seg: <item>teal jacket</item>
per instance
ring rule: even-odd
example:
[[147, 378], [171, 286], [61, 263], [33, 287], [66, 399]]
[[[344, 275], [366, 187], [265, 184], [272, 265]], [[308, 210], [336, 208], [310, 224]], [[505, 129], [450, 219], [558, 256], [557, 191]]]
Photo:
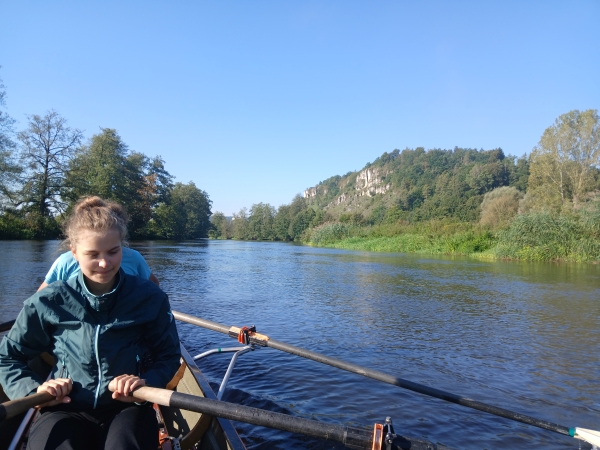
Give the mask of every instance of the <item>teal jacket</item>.
[[[107, 385], [116, 375], [131, 374], [142, 376], [148, 386], [164, 388], [177, 371], [180, 361], [179, 339], [167, 295], [150, 281], [126, 274], [120, 269], [118, 286], [111, 292], [100, 296], [92, 295], [84, 285], [82, 274], [67, 281], [57, 281], [26, 300], [23, 308], [10, 332], [0, 343], [0, 382], [9, 398], [16, 399], [33, 393], [44, 381], [27, 365], [27, 361], [44, 352], [53, 354], [57, 363], [52, 370], [52, 378], [72, 378], [73, 384], [69, 408], [80, 410], [100, 407], [113, 401]], [[152, 360], [142, 373], [142, 358]]]

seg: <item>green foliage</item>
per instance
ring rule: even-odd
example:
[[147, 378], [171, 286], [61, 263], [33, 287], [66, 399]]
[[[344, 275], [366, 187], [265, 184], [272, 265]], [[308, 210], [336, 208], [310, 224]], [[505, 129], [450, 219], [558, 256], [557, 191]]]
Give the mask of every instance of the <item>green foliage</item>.
[[340, 223], [336, 222], [334, 223], [326, 223], [311, 230], [310, 234], [307, 238], [311, 244], [319, 246], [327, 246], [349, 237], [356, 231], [356, 227], [347, 223]]
[[24, 172], [22, 176], [22, 188], [18, 194], [20, 206], [28, 211], [35, 211], [41, 216], [47, 218], [66, 210], [66, 204], [61, 195], [65, 185], [65, 178], [68, 164], [82, 138], [82, 131], [67, 127], [67, 121], [54, 110], [50, 110], [43, 116], [33, 114], [28, 117], [28, 125], [26, 129], [18, 133], [17, 137], [21, 144], [20, 158], [24, 163]]
[[[79, 146], [82, 132], [67, 127], [66, 120], [52, 110], [43, 116], [28, 115], [28, 127], [17, 135], [21, 145], [21, 158], [27, 167], [18, 167], [12, 153], [16, 145], [10, 140], [13, 120], [0, 112], [0, 239], [39, 239], [55, 238], [60, 234], [58, 221], [82, 196], [95, 195], [118, 202], [126, 208], [131, 219], [129, 230], [132, 238], [155, 237], [171, 239], [192, 239], [207, 236], [210, 227], [211, 202], [207, 193], [197, 188], [194, 183], [173, 185], [171, 175], [166, 171], [162, 157], [149, 158], [142, 153], [130, 151], [115, 129], [106, 128], [92, 137], [87, 145]], [[4, 94], [3, 87], [0, 82], [0, 106], [3, 106]], [[16, 189], [17, 175], [21, 175], [24, 181]]]
[[[16, 182], [23, 169], [17, 161], [15, 153], [16, 145], [14, 141], [14, 128], [15, 120], [2, 110], [0, 110], [0, 207], [8, 207], [12, 197]], [[0, 107], [5, 107], [5, 88], [0, 78]]]
[[581, 202], [587, 193], [599, 188], [600, 148], [600, 118], [597, 111], [592, 109], [581, 112], [576, 109], [558, 117], [553, 125], [545, 130], [538, 144], [531, 154], [530, 175], [528, 190], [529, 197], [527, 202], [529, 209], [536, 211], [549, 210], [561, 212], [568, 211], [571, 207], [570, 202], [576, 206]]
[[346, 223], [327, 223], [312, 230], [307, 237], [310, 244], [314, 245], [358, 250], [392, 252], [412, 252], [436, 254], [458, 254], [465, 255], [478, 254], [489, 251], [495, 244], [497, 237], [487, 229], [464, 223], [457, 223], [441, 221], [430, 221], [417, 225], [397, 224], [385, 224], [378, 226], [362, 227]]
[[596, 219], [600, 217], [599, 213], [592, 213], [584, 219], [577, 215], [571, 214], [556, 215], [548, 212], [531, 212], [517, 216], [508, 229], [499, 233], [499, 241], [494, 253], [497, 257], [534, 261], [593, 261], [600, 260], [600, 244]]
[[288, 241], [292, 239], [289, 233], [289, 229], [291, 221], [291, 214], [292, 210], [290, 205], [281, 205], [278, 209], [274, 220], [273, 227], [275, 235], [275, 239], [283, 241]]
[[96, 195], [125, 204], [131, 199], [135, 197], [143, 182], [143, 172], [139, 170], [143, 163], [143, 155], [135, 154], [130, 155], [128, 146], [114, 129], [104, 128], [101, 133], [93, 136], [87, 146], [82, 146], [70, 164], [66, 185], [63, 195], [73, 203], [83, 196]]
[[[516, 160], [513, 156], [506, 157], [501, 149], [486, 150], [465, 149], [456, 147], [452, 150], [432, 149], [427, 151], [423, 148], [399, 150], [385, 153], [364, 168], [369, 170], [368, 180], [364, 171], [358, 181], [359, 172], [351, 172], [341, 177], [332, 177], [309, 190], [308, 204], [317, 209], [323, 209], [333, 217], [342, 221], [350, 220], [346, 215], [350, 211], [359, 211], [364, 215], [364, 224], [374, 224], [389, 221], [406, 220], [414, 222], [445, 218], [449, 218], [474, 222], [479, 220], [479, 206], [484, 194], [498, 187], [516, 185], [522, 190], [527, 187], [528, 163], [526, 157]], [[393, 209], [387, 214], [382, 213], [396, 207], [402, 212]]]
[[212, 228], [209, 231], [209, 237], [213, 239], [227, 239], [231, 237], [229, 222], [225, 216], [222, 212], [215, 212], [211, 217]]
[[293, 240], [300, 240], [304, 231], [308, 229], [315, 218], [316, 214], [314, 209], [308, 208], [295, 215], [291, 220], [288, 233]]
[[57, 238], [60, 234], [60, 230], [57, 221], [52, 217], [43, 217], [37, 211], [25, 212], [23, 210], [7, 209], [0, 216], [0, 239], [52, 239]]
[[487, 193], [483, 196], [483, 200], [481, 204], [481, 217], [480, 224], [487, 225], [494, 227], [504, 227], [515, 217], [518, 211], [520, 201], [524, 195], [514, 187], [503, 186], [495, 189]]
[[274, 228], [274, 221], [276, 213], [274, 207], [268, 204], [260, 203], [252, 205], [248, 219], [248, 235], [245, 239], [258, 240], [274, 240], [276, 235]]
[[232, 234], [234, 239], [238, 239], [245, 240], [250, 238], [249, 222], [248, 217], [247, 208], [243, 208], [237, 213], [233, 213], [232, 224]]
[[[153, 233], [147, 227], [153, 217], [154, 209], [160, 204], [169, 205], [172, 186], [172, 177], [164, 167], [164, 161], [158, 156], [152, 159], [139, 152], [131, 152], [116, 130], [104, 128], [101, 133], [93, 136], [87, 146], [82, 146], [70, 163], [62, 196], [73, 204], [82, 196], [95, 195], [118, 202], [126, 207], [131, 218], [129, 226], [131, 236], [135, 238], [145, 237]], [[159, 213], [164, 213], [164, 205]]]
[[209, 218], [211, 214], [210, 208], [212, 203], [209, 198], [207, 193], [197, 188], [191, 181], [189, 184], [175, 183], [170, 193], [170, 199], [168, 203], [161, 203], [156, 209], [155, 216], [149, 227], [156, 237], [167, 239], [182, 240], [207, 237], [211, 226]]

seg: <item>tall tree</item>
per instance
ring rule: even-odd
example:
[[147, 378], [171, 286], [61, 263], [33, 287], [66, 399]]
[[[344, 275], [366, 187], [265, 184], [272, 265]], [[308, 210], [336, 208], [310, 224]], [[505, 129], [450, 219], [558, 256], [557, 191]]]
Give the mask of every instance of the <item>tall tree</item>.
[[223, 213], [218, 211], [213, 214], [211, 218], [211, 222], [213, 226], [213, 230], [209, 231], [209, 236], [213, 238], [220, 239], [227, 239], [232, 236], [230, 236], [229, 228], [229, 224], [227, 219]]
[[532, 152], [530, 158], [530, 175], [528, 189], [528, 193], [535, 194], [537, 190], [539, 198], [544, 198], [549, 195], [541, 195], [539, 191], [550, 190], [549, 196], [559, 198], [563, 206], [571, 200], [575, 205], [581, 201], [586, 193], [595, 188], [595, 180], [600, 164], [600, 122], [597, 110], [590, 109], [582, 112], [574, 110], [560, 116], [556, 119], [555, 123], [544, 131], [539, 143]]
[[170, 193], [170, 199], [168, 203], [161, 203], [156, 209], [151, 228], [157, 236], [169, 239], [174, 239], [178, 240], [191, 239], [206, 237], [211, 226], [210, 222], [211, 208], [212, 202], [209, 198], [207, 193], [197, 188], [193, 182], [186, 184], [176, 182]]
[[256, 240], [273, 240], [275, 237], [273, 226], [276, 213], [275, 208], [269, 204], [259, 203], [252, 205], [250, 211], [249, 222], [250, 238]]
[[290, 205], [281, 205], [278, 209], [276, 215], [274, 219], [273, 227], [276, 239], [284, 241], [292, 240], [289, 234], [289, 227], [291, 222], [290, 215]]
[[139, 156], [129, 159], [129, 148], [114, 129], [103, 128], [99, 134], [93, 135], [88, 144], [80, 147], [70, 164], [64, 195], [72, 202], [85, 195], [96, 195], [125, 204], [136, 196], [136, 190], [140, 187], [143, 174], [140, 170], [142, 163]]
[[[15, 120], [6, 113], [0, 109], [0, 208], [7, 205], [15, 186], [14, 185], [21, 170], [21, 168], [16, 160], [15, 155], [16, 144], [13, 139], [14, 135], [14, 128]], [[5, 87], [0, 78], [0, 108], [7, 106], [5, 100], [6, 94]]]
[[248, 239], [250, 238], [248, 214], [247, 210], [244, 206], [238, 213], [233, 213], [232, 221], [231, 225], [233, 238], [236, 239]]
[[36, 115], [28, 116], [28, 127], [17, 135], [21, 145], [20, 156], [25, 168], [21, 202], [26, 208], [37, 213], [42, 218], [52, 217], [53, 213], [63, 211], [66, 206], [60, 195], [63, 188], [68, 164], [82, 138], [82, 131], [67, 126], [67, 121], [54, 110], [50, 110], [44, 116]]

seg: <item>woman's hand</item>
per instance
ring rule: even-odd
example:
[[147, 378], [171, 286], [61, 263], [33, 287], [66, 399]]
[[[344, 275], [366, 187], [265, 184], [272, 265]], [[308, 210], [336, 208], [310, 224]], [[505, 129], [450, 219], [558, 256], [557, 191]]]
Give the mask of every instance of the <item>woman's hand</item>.
[[37, 393], [46, 392], [57, 398], [47, 403], [39, 405], [37, 406], [40, 407], [53, 406], [64, 403], [71, 403], [71, 398], [67, 396], [71, 391], [73, 386], [72, 384], [72, 380], [67, 378], [60, 378], [56, 379], [52, 379], [45, 382], [37, 388]]
[[128, 375], [124, 374], [116, 377], [110, 382], [111, 390], [113, 390], [112, 397], [114, 399], [125, 402], [134, 402], [136, 401], [131, 395], [136, 388], [143, 386], [145, 386], [145, 380], [133, 375]]

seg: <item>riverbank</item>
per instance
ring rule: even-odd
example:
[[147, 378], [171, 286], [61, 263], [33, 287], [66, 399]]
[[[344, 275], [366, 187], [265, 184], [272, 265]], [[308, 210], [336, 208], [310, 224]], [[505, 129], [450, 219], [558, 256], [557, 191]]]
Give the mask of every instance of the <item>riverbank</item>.
[[434, 221], [415, 224], [399, 224], [362, 227], [350, 224], [336, 223], [328, 223], [310, 230], [305, 237], [305, 243], [311, 246], [379, 252], [395, 252], [449, 255], [463, 255], [483, 259], [503, 259], [545, 262], [555, 261], [600, 263], [600, 224], [595, 217], [577, 216], [556, 216], [544, 213], [532, 213], [518, 216], [507, 229], [494, 230], [480, 225], [458, 222]]

